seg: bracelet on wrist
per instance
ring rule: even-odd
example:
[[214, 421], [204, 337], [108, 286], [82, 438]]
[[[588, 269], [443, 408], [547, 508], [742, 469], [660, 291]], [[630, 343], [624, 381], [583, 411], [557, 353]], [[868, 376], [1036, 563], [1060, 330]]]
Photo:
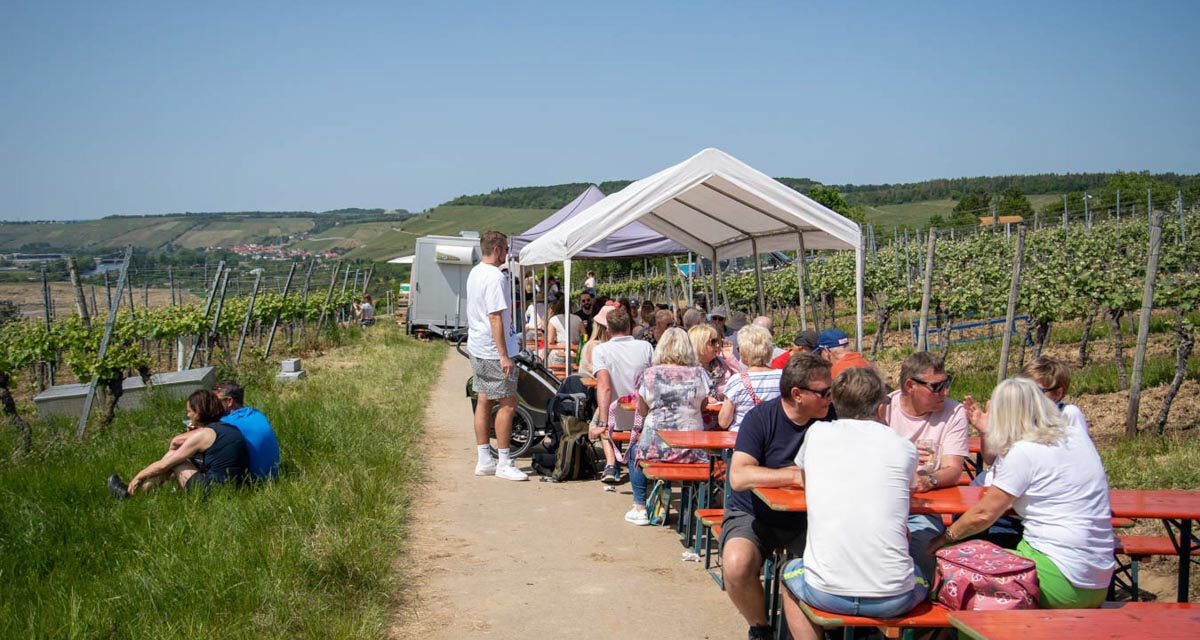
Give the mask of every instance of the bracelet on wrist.
[[953, 533], [951, 528], [947, 527], [944, 532], [945, 538], [950, 542], [954, 542], [958, 541], [958, 536]]

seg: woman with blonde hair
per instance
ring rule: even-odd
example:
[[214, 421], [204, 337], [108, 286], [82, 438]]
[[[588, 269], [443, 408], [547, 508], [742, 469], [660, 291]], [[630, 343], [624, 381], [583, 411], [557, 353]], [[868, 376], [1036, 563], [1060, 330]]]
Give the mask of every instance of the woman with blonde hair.
[[1015, 552], [1035, 562], [1041, 593], [1041, 608], [1094, 608], [1103, 603], [1115, 566], [1108, 483], [1102, 461], [1087, 432], [1064, 416], [1032, 379], [1014, 377], [998, 384], [982, 418], [987, 423], [986, 442], [988, 449], [998, 454], [991, 483], [978, 503], [930, 543], [930, 551], [984, 531], [1010, 508], [1024, 521], [1024, 534]]
[[709, 375], [718, 399], [726, 393], [726, 384], [742, 370], [741, 364], [736, 360], [725, 356], [723, 352], [724, 339], [712, 324], [701, 324], [688, 329], [688, 337], [697, 355], [698, 363]]
[[[550, 314], [549, 329], [546, 342], [548, 353], [547, 362], [551, 365], [564, 365], [566, 361], [566, 354], [578, 343], [582, 330], [582, 320], [574, 314], [564, 313], [565, 304], [563, 298], [559, 297], [550, 303]], [[556, 345], [559, 349], [553, 349]]]
[[645, 370], [637, 390], [638, 400], [638, 412], [644, 419], [642, 431], [635, 444], [630, 448], [629, 467], [630, 482], [633, 495], [633, 506], [624, 519], [635, 525], [650, 524], [646, 512], [646, 478], [637, 462], [644, 461], [658, 461], [676, 463], [706, 462], [707, 458], [702, 451], [671, 449], [656, 435], [659, 430], [703, 431], [702, 410], [712, 389], [709, 377], [697, 364], [696, 355], [688, 336], [682, 329], [671, 327], [663, 333], [655, 349], [651, 367]]
[[746, 368], [730, 378], [725, 387], [725, 398], [718, 416], [719, 428], [737, 431], [746, 412], [761, 403], [780, 396], [780, 381], [783, 370], [770, 368], [770, 362], [774, 347], [771, 334], [766, 328], [752, 324], [736, 333], [741, 362]]

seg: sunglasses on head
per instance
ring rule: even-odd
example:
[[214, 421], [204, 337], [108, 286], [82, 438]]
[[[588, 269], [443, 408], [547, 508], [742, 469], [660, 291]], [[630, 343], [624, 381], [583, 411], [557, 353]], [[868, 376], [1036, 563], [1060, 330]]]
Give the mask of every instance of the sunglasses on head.
[[940, 393], [947, 390], [951, 384], [953, 377], [949, 375], [945, 380], [935, 383], [928, 382], [915, 377], [911, 378], [912, 381], [928, 388], [932, 393]]

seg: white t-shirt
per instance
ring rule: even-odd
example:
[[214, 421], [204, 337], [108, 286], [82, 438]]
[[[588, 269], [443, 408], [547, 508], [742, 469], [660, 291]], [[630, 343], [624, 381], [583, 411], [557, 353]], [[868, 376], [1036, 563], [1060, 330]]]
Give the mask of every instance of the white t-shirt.
[[583, 286], [588, 289], [593, 289], [596, 285], [594, 277], [589, 276], [585, 280]]
[[370, 320], [374, 319], [374, 308], [372, 304], [368, 302], [365, 302], [360, 305], [361, 315], [362, 320]]
[[997, 459], [994, 468], [993, 486], [1015, 497], [1014, 510], [1024, 521], [1024, 540], [1035, 549], [1049, 557], [1071, 584], [1078, 588], [1099, 589], [1108, 587], [1115, 565], [1113, 554], [1114, 544], [1108, 483], [1102, 461], [1088, 433], [1073, 422], [1068, 422], [1065, 440], [1054, 446], [1023, 441], [1015, 443], [1004, 456]]
[[545, 303], [537, 302], [539, 303], [529, 305], [526, 310], [524, 318], [526, 329], [543, 329], [544, 319], [546, 312]]
[[[563, 315], [551, 316], [550, 323], [556, 332], [556, 344], [561, 345], [567, 344], [567, 333], [564, 329], [563, 324]], [[573, 345], [578, 343], [582, 329], [582, 322], [579, 317], [573, 314], [566, 314], [569, 319], [570, 325], [570, 338], [569, 343]]]
[[[509, 279], [495, 266], [481, 262], [471, 269], [467, 282], [468, 304], [467, 308], [468, 330], [467, 350], [474, 358], [490, 360], [499, 360], [500, 356], [492, 335], [489, 314], [509, 310]], [[518, 343], [517, 334], [513, 331], [511, 313], [500, 313], [509, 358], [518, 353]]]
[[[592, 354], [593, 375], [602, 370], [607, 370], [612, 381], [614, 401], [623, 396], [635, 393], [637, 389], [637, 383], [645, 369], [651, 366], [653, 357], [653, 349], [647, 342], [635, 339], [631, 336], [626, 335], [612, 338], [594, 347]], [[633, 423], [633, 412], [617, 409], [616, 423], [618, 430], [631, 430]]]
[[909, 548], [907, 520], [909, 515], [911, 484], [915, 475], [917, 452], [913, 444], [884, 425], [873, 421], [841, 419], [833, 422], [819, 422], [810, 426], [794, 462], [804, 470], [808, 525], [804, 562], [807, 584], [830, 594], [855, 597], [890, 597], [911, 591], [914, 585], [914, 570]]

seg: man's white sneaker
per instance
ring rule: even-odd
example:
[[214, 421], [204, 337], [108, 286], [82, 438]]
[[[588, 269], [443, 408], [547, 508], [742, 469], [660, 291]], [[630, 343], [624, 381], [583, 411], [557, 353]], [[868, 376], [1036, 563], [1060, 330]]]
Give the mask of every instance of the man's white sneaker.
[[495, 471], [495, 475], [500, 478], [513, 481], [528, 481], [528, 475], [518, 469], [513, 465], [510, 464], [497, 467]]
[[477, 463], [475, 470], [475, 476], [489, 476], [496, 475], [497, 471], [497, 464], [495, 460], [490, 460], [486, 463]]
[[625, 520], [628, 522], [637, 526], [646, 526], [650, 524], [646, 510], [633, 507], [630, 511], [625, 514]]

